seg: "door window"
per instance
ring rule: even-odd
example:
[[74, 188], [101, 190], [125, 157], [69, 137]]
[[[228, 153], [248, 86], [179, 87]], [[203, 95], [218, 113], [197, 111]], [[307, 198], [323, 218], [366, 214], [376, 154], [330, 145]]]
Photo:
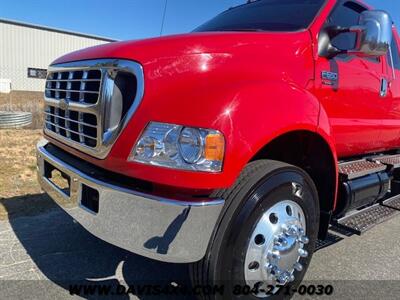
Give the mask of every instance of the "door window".
[[[326, 26], [338, 26], [346, 28], [353, 26], [356, 26], [359, 22], [360, 16], [362, 12], [367, 10], [367, 8], [360, 4], [352, 1], [341, 1], [336, 7], [328, 18]], [[335, 37], [331, 41], [332, 45], [337, 48], [343, 50], [350, 50], [355, 48], [357, 36], [356, 33], [342, 33]], [[379, 57], [365, 57], [366, 60], [379, 63], [380, 61]], [[339, 58], [345, 59], [350, 57], [354, 55], [342, 54], [337, 56]]]
[[[331, 26], [350, 27], [358, 24], [361, 12], [367, 9], [355, 2], [347, 1], [336, 7], [328, 19], [328, 23], [327, 26]], [[332, 45], [340, 49], [345, 50], [354, 49], [356, 41], [356, 33], [342, 33], [331, 40]]]
[[[396, 40], [396, 36], [394, 34], [393, 36], [391, 45], [391, 49], [393, 60], [393, 64], [394, 68], [400, 70], [400, 56], [398, 44]], [[391, 64], [390, 53], [388, 53], [388, 61], [391, 66]]]

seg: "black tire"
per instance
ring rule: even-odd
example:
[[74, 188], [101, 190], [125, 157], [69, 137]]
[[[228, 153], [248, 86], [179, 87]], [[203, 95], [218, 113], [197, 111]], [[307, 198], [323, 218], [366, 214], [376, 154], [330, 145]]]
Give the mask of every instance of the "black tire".
[[[248, 164], [232, 187], [225, 190], [216, 191], [214, 195], [227, 200], [211, 239], [205, 257], [200, 261], [191, 265], [191, 277], [193, 285], [224, 285], [224, 295], [201, 295], [200, 299], [260, 299], [252, 295], [234, 295], [232, 292], [235, 286], [245, 286], [244, 271], [244, 261], [248, 242], [255, 225], [265, 211], [274, 204], [282, 200], [292, 200], [298, 203], [304, 211], [306, 221], [307, 235], [310, 241], [304, 248], [310, 255], [306, 258], [302, 258], [300, 262], [304, 267], [301, 272], [296, 271], [296, 280], [290, 284], [293, 288], [299, 284], [303, 278], [313, 254], [317, 238], [319, 223], [319, 204], [317, 190], [312, 180], [308, 174], [297, 167], [276, 161], [266, 160], [258, 160]], [[303, 191], [302, 198], [292, 194], [292, 182], [302, 185]], [[270, 298], [281, 299], [291, 297], [283, 292]]]

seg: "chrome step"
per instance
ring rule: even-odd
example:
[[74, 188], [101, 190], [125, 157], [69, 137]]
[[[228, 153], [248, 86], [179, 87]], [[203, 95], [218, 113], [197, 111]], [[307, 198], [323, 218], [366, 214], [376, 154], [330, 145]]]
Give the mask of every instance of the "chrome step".
[[338, 227], [354, 233], [355, 234], [360, 235], [377, 225], [399, 214], [400, 214], [400, 196], [397, 195], [382, 202], [358, 211], [356, 211], [338, 220], [334, 221], [334, 225]]
[[400, 211], [400, 196], [397, 196], [386, 200], [382, 202], [382, 205], [390, 208], [395, 209]]
[[338, 164], [339, 169], [339, 173], [344, 179], [349, 180], [360, 177], [379, 172], [386, 170], [387, 166], [378, 162], [370, 161], [364, 159], [360, 160], [342, 163]]
[[400, 166], [400, 155], [390, 155], [386, 156], [382, 156], [374, 157], [369, 160], [386, 165], [387, 165], [393, 168], [399, 168]]
[[318, 239], [315, 246], [315, 250], [317, 251], [334, 244], [344, 239], [344, 238], [341, 237], [333, 233], [329, 232], [328, 232], [326, 237], [325, 240]]

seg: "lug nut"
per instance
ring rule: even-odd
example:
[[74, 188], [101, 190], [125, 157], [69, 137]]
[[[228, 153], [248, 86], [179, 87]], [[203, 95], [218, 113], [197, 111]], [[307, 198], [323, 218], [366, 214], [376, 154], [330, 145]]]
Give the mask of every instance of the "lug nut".
[[277, 254], [273, 253], [272, 256], [273, 259], [280, 260], [281, 258], [279, 254]]
[[294, 264], [294, 268], [296, 271], [301, 272], [303, 269], [303, 265], [298, 262]]
[[287, 239], [283, 237], [279, 237], [275, 239], [274, 244], [277, 246], [286, 246], [288, 243]]
[[308, 257], [308, 252], [305, 250], [301, 248], [299, 249], [298, 250], [298, 254], [301, 255], [299, 256], [304, 258]]
[[304, 244], [308, 244], [309, 242], [309, 238], [303, 235], [304, 236], [299, 237], [298, 240], [300, 242]]
[[285, 285], [287, 283], [287, 279], [281, 276], [277, 278], [277, 283], [280, 285]]
[[286, 285], [290, 279], [290, 276], [288, 272], [286, 272], [282, 273], [279, 277], [278, 275], [277, 282], [280, 285]]
[[266, 271], [269, 273], [271, 273], [274, 267], [272, 264], [269, 264], [264, 267], [266, 267]]
[[277, 259], [277, 260], [281, 259], [280, 254], [280, 252], [275, 250], [276, 251], [269, 252], [268, 254], [268, 258], [269, 260], [273, 259], [271, 260]]
[[286, 233], [286, 234], [290, 236], [294, 236], [298, 235], [298, 230], [297, 226], [293, 225], [289, 227]]
[[285, 226], [285, 228], [283, 230], [284, 233], [288, 236], [296, 235], [297, 233], [297, 229], [295, 227], [291, 226], [289, 227]]
[[269, 273], [274, 276], [277, 277], [281, 275], [282, 271], [276, 266], [272, 266], [271, 271]]
[[274, 244], [278, 246], [282, 245], [281, 244], [280, 240], [282, 239], [279, 237], [275, 237], [274, 240]]

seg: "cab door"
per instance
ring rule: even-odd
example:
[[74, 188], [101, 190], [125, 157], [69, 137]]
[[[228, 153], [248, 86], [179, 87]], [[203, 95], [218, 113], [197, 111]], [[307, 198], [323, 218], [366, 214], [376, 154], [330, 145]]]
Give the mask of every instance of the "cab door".
[[[378, 151], [382, 149], [381, 131], [382, 119], [385, 115], [385, 109], [382, 104], [384, 100], [380, 93], [382, 80], [385, 76], [383, 66], [383, 58], [369, 58], [346, 54], [330, 59], [319, 57], [316, 62], [315, 87], [317, 96], [320, 100], [328, 116], [335, 141], [339, 158], [353, 156]], [[360, 3], [353, 1], [339, 1], [333, 10], [325, 25], [347, 27], [357, 25], [361, 12], [367, 9]], [[355, 33], [346, 33], [337, 36], [330, 42], [339, 49], [354, 49], [356, 38]]]
[[386, 110], [386, 114], [383, 119], [382, 134], [386, 149], [400, 148], [400, 44], [399, 37], [395, 28], [393, 26], [393, 37], [390, 51], [385, 60], [385, 66], [387, 70], [388, 82], [388, 97], [384, 103]]

